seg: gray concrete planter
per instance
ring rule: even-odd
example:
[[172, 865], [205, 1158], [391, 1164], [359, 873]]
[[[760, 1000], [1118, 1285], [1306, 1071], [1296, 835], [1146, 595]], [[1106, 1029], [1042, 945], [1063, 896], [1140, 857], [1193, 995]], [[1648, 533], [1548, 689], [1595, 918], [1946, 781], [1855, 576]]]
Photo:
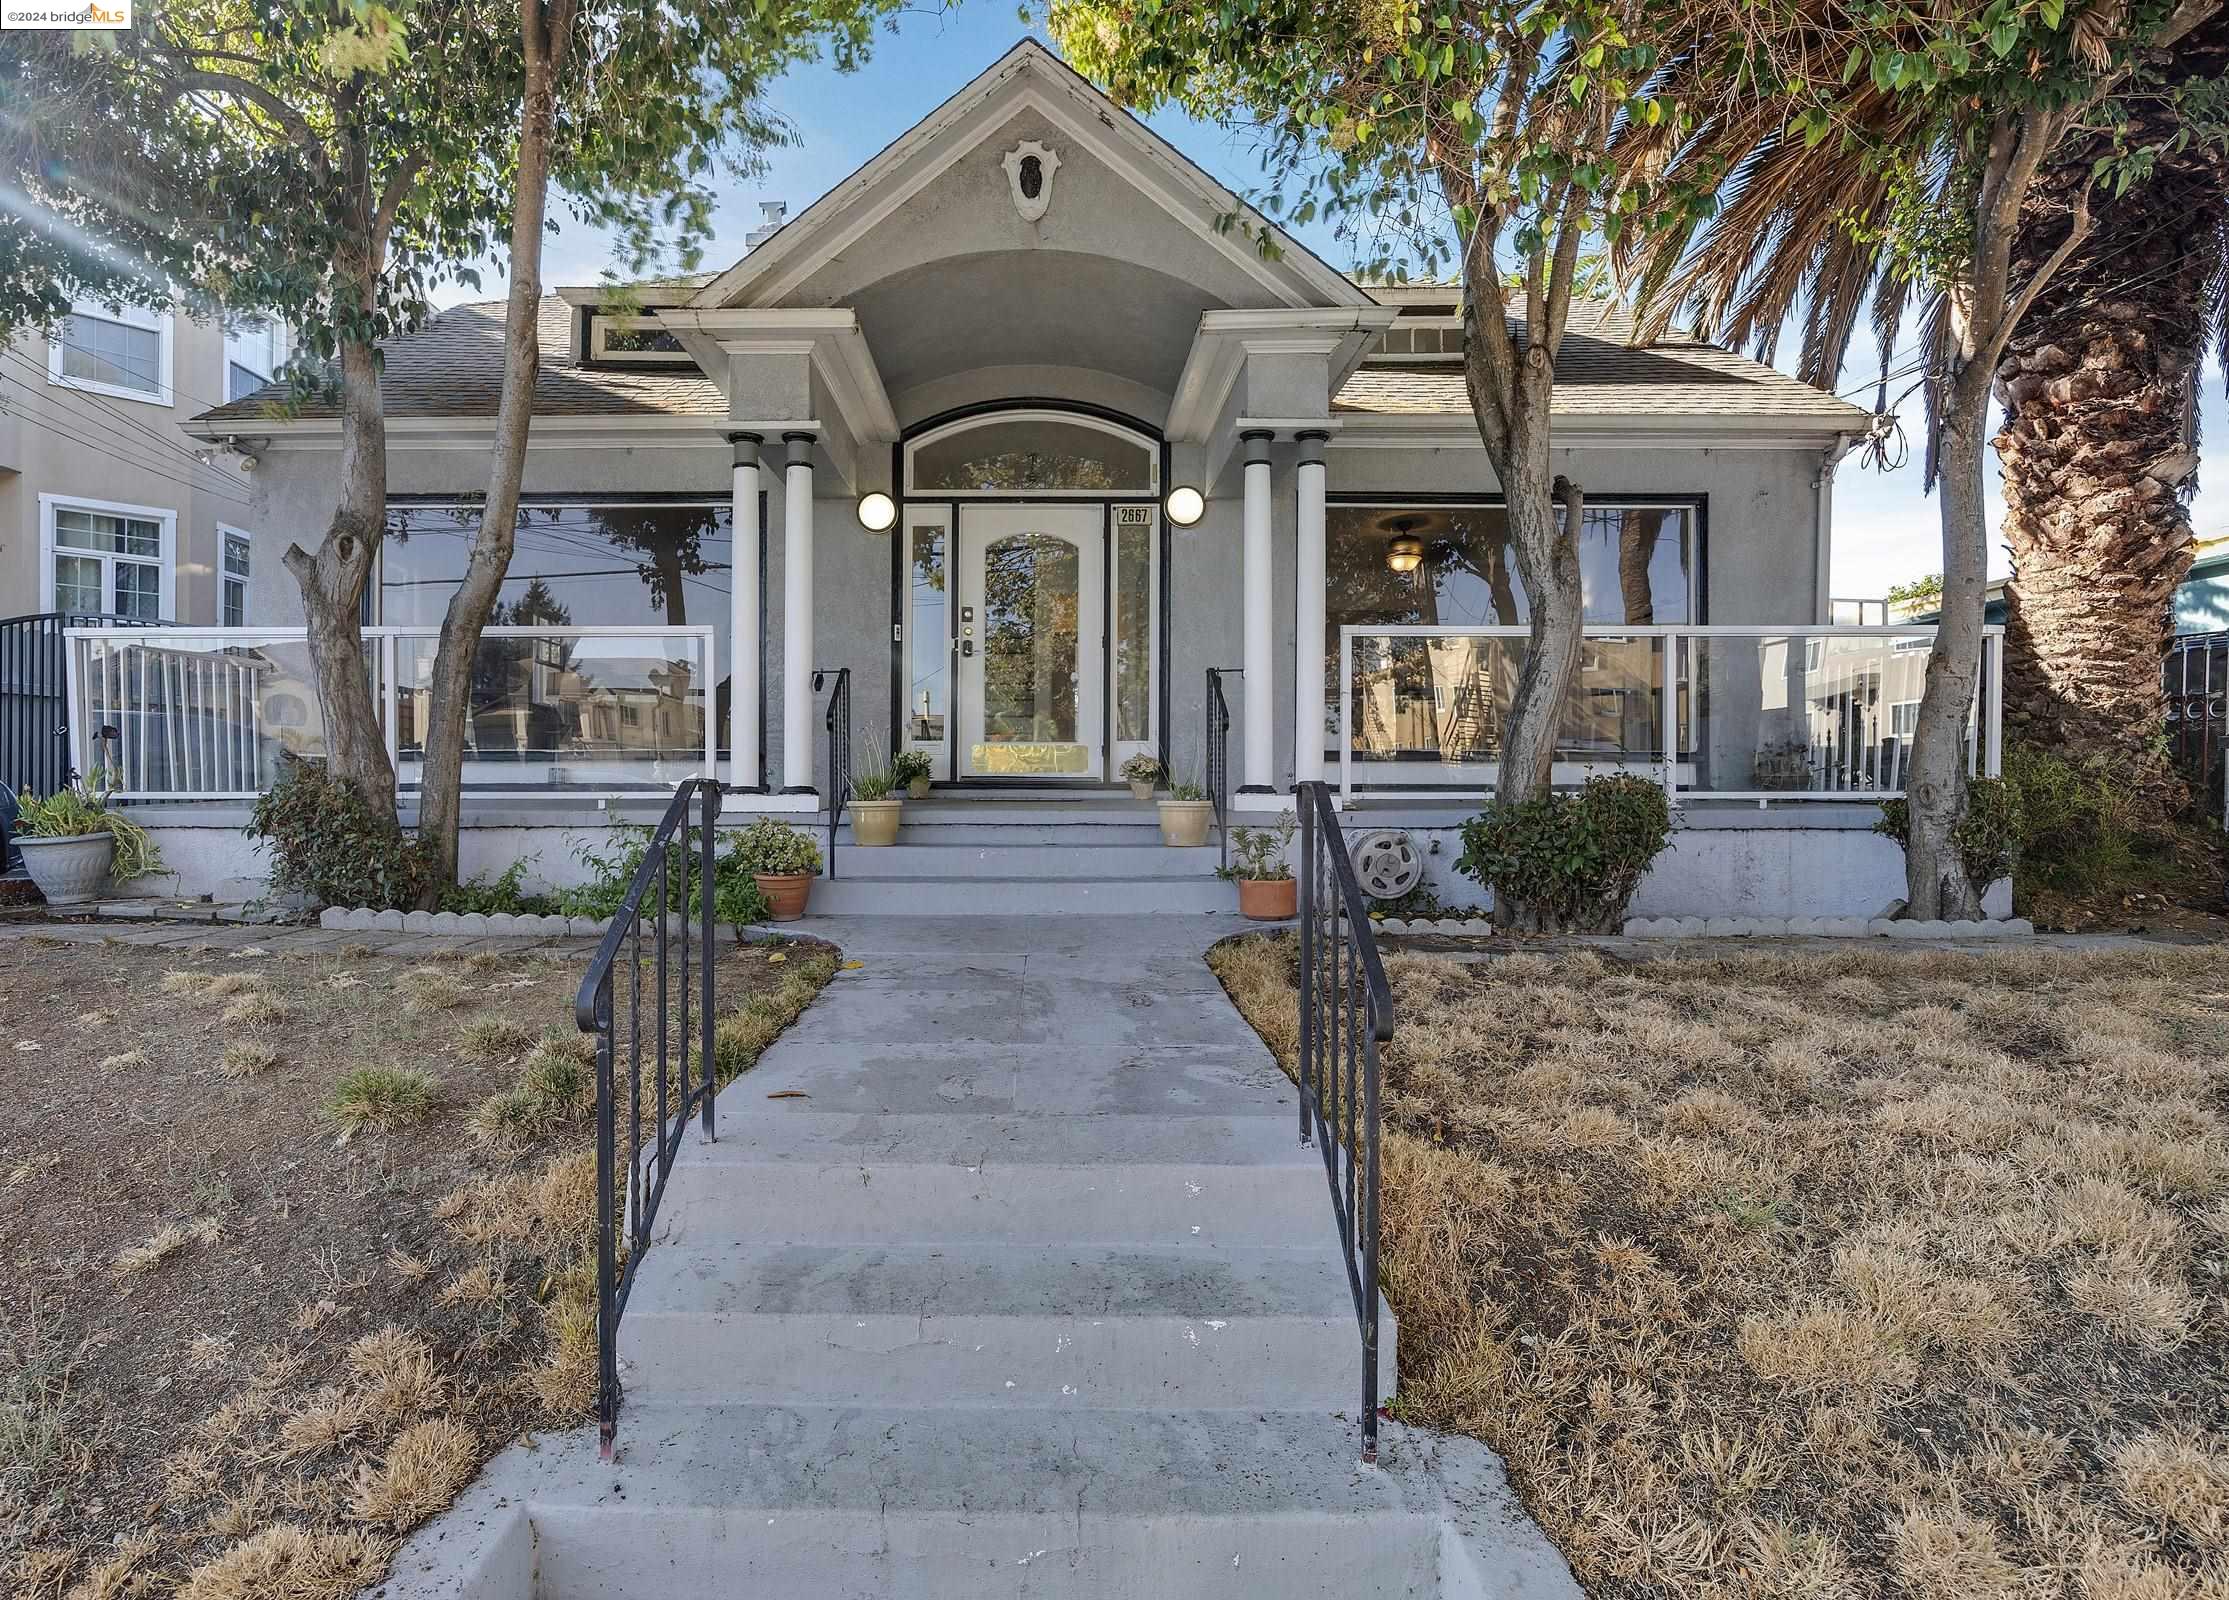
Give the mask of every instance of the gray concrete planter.
[[85, 904], [94, 901], [107, 885], [116, 843], [111, 834], [105, 833], [57, 838], [16, 837], [14, 841], [22, 855], [26, 871], [49, 905], [60, 906]]

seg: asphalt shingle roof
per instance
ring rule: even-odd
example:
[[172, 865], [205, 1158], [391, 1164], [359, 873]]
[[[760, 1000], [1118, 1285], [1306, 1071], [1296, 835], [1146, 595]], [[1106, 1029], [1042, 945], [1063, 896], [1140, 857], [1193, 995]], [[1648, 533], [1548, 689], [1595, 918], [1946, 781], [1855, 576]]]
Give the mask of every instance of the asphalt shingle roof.
[[[1560, 360], [1554, 410], [1559, 415], [1634, 415], [1770, 418], [1863, 427], [1862, 410], [1748, 358], [1676, 333], [1645, 348], [1630, 345], [1631, 325], [1621, 307], [1592, 304], [1575, 308]], [[383, 389], [390, 418], [490, 417], [497, 411], [502, 371], [502, 302], [453, 307], [420, 332], [387, 343]], [[543, 300], [539, 318], [542, 357], [534, 413], [551, 416], [723, 418], [727, 405], [718, 383], [693, 369], [611, 369], [583, 365], [572, 356], [574, 307], [554, 295]], [[1343, 415], [1468, 416], [1460, 365], [1444, 360], [1365, 364], [1339, 390], [1332, 408]], [[273, 386], [203, 414], [202, 420], [249, 422], [268, 417], [283, 391]], [[315, 400], [293, 414], [309, 420], [337, 416], [337, 404]]]

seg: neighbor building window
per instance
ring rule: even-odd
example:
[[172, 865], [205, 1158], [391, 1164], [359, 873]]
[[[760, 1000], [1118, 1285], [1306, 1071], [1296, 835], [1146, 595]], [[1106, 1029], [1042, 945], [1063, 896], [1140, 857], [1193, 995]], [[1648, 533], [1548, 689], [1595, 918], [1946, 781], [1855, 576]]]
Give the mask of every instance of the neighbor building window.
[[128, 306], [106, 307], [81, 304], [55, 332], [49, 347], [49, 379], [58, 385], [164, 405], [171, 404], [171, 318], [169, 313]]
[[249, 535], [220, 527], [220, 538], [222, 542], [221, 601], [222, 625], [228, 627], [246, 626], [247, 617], [249, 581], [251, 573], [251, 543]]
[[42, 559], [49, 575], [48, 590], [52, 609], [60, 612], [115, 616], [143, 622], [164, 621], [172, 584], [172, 538], [175, 514], [163, 509], [68, 502], [42, 496]]
[[268, 319], [254, 318], [241, 321], [227, 328], [225, 343], [227, 402], [239, 400], [269, 385], [275, 379], [289, 354], [286, 330], [279, 324]]

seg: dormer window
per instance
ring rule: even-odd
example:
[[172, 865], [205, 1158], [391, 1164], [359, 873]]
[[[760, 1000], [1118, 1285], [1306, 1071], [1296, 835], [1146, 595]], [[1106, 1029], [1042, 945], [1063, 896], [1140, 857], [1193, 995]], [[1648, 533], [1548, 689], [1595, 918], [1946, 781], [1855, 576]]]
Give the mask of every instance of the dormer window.
[[594, 312], [589, 315], [587, 359], [594, 364], [621, 367], [694, 367], [694, 361], [674, 333], [652, 316]]

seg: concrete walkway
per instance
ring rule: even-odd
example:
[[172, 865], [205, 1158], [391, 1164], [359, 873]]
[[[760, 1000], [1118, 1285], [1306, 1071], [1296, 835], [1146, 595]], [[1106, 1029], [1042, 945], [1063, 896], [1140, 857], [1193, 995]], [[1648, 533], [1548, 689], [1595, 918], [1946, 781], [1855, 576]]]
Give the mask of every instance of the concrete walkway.
[[719, 1142], [692, 1141], [676, 1169], [620, 1335], [625, 1383], [618, 1463], [598, 1465], [592, 1429], [512, 1450], [405, 1549], [385, 1594], [515, 1600], [610, 1596], [961, 1597], [1519, 1596], [1575, 1600], [1579, 1591], [1481, 1446], [1387, 1426], [1378, 1469], [1358, 1465], [1359, 1342], [1319, 1155], [1299, 1145], [1294, 1090], [1201, 960], [1235, 918], [817, 918], [794, 928], [834, 940], [857, 962], [718, 1104]]

